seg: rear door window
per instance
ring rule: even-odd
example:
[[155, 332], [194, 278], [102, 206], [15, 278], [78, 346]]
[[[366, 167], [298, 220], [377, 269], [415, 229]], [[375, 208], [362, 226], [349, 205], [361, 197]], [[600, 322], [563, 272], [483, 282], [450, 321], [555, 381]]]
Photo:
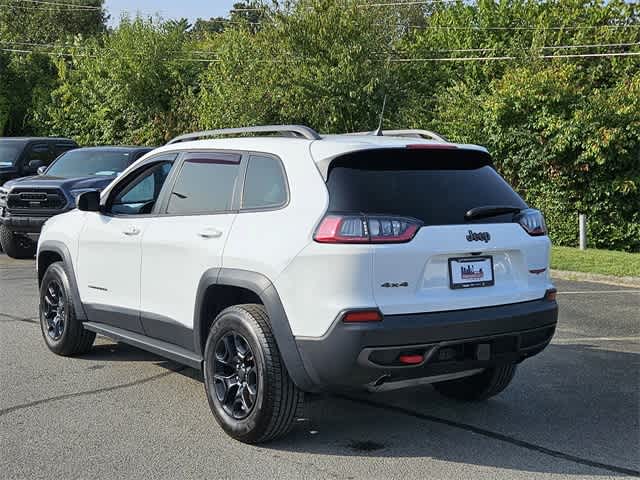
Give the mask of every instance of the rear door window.
[[167, 214], [200, 214], [224, 212], [231, 210], [234, 196], [236, 191], [240, 166], [241, 155], [235, 153], [200, 152], [186, 154], [185, 159], [172, 190], [168, 203]]
[[505, 205], [526, 208], [526, 204], [494, 169], [487, 154], [473, 151], [433, 150], [401, 150], [389, 149], [361, 152], [338, 158], [330, 166], [327, 184], [330, 196], [329, 210], [333, 212], [360, 212], [374, 214], [389, 214], [411, 217], [421, 220], [427, 225], [450, 225], [454, 224], [512, 222], [513, 214], [467, 221], [463, 215], [473, 207], [492, 205]]
[[46, 163], [49, 163], [51, 159], [51, 154], [48, 143], [35, 143], [30, 146], [26, 160], [26, 164], [33, 160], [40, 160]]

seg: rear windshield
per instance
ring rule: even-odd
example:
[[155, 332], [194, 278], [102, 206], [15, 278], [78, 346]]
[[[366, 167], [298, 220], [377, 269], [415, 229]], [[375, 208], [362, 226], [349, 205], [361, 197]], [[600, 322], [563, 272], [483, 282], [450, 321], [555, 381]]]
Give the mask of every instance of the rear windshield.
[[46, 172], [46, 175], [51, 176], [69, 178], [76, 178], [90, 176], [114, 176], [122, 172], [131, 162], [130, 157], [131, 153], [127, 151], [80, 150], [67, 151], [57, 159]]
[[475, 223], [513, 222], [513, 215], [509, 214], [469, 221], [465, 220], [464, 215], [471, 208], [490, 205], [504, 205], [526, 208], [526, 204], [494, 169], [488, 156], [482, 152], [454, 150], [381, 150], [360, 152], [335, 159], [330, 166], [327, 183], [330, 196], [329, 210], [333, 212], [357, 212], [373, 214], [390, 214], [416, 218], [428, 225], [443, 225]]

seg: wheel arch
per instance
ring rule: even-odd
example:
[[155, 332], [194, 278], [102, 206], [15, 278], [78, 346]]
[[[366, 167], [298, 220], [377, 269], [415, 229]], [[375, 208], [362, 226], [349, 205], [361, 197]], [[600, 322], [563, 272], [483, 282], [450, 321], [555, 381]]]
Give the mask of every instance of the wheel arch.
[[38, 286], [40, 286], [42, 279], [47, 268], [53, 263], [57, 261], [61, 261], [69, 282], [76, 318], [81, 321], [88, 320], [81, 301], [71, 255], [66, 245], [60, 241], [52, 240], [46, 240], [41, 243], [39, 247], [36, 261], [38, 278]]
[[[206, 341], [209, 329], [217, 313], [228, 306], [241, 303], [261, 303], [267, 312], [272, 331], [283, 361], [292, 380], [302, 391], [315, 391], [316, 388], [305, 370], [281, 300], [272, 282], [265, 276], [257, 272], [237, 269], [213, 268], [205, 272], [202, 276], [197, 289], [194, 316], [194, 349], [197, 354], [203, 356]], [[239, 295], [238, 301], [232, 301], [225, 295]], [[214, 297], [218, 307], [211, 308], [211, 302]], [[216, 294], [222, 293], [222, 299]]]

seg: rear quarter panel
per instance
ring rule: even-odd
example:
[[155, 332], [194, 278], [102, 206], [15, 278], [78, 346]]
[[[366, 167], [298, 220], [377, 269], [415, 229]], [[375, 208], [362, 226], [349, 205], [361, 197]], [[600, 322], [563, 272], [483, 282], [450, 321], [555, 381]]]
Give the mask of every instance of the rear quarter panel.
[[310, 156], [307, 144], [301, 143], [292, 146], [278, 156], [282, 160], [286, 173], [290, 196], [288, 205], [278, 209], [262, 211], [241, 211], [236, 217], [223, 253], [223, 268], [229, 268], [253, 271], [267, 276], [273, 284], [286, 267], [301, 250], [312, 241], [313, 231], [328, 206], [328, 194], [324, 183]]

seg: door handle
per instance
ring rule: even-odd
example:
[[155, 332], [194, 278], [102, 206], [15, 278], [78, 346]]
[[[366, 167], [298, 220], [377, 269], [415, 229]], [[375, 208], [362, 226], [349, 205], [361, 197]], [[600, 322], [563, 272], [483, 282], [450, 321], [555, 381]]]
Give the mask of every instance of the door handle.
[[125, 235], [130, 236], [134, 236], [139, 234], [141, 230], [134, 226], [132, 226], [122, 232]]
[[217, 238], [221, 237], [223, 232], [217, 229], [213, 228], [207, 228], [197, 233], [199, 236], [203, 238]]

